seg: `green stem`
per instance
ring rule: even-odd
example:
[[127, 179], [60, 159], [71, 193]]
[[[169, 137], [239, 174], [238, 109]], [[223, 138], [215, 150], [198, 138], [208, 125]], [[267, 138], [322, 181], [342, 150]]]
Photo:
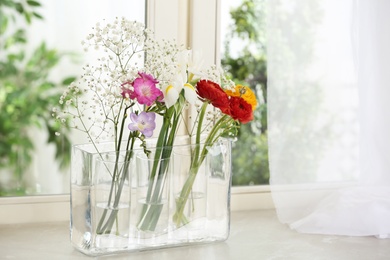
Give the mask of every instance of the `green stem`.
[[[152, 229], [150, 222], [155, 218], [154, 215], [155, 215], [154, 211], [159, 211], [159, 208], [152, 210], [152, 205], [159, 205], [155, 202], [151, 201], [151, 198], [156, 189], [153, 181], [155, 177], [160, 160], [159, 159], [161, 156], [163, 147], [165, 145], [170, 123], [170, 116], [165, 116], [163, 119], [163, 124], [160, 131], [157, 141], [155, 153], [154, 157], [155, 159], [153, 163], [152, 170], [149, 178], [150, 178], [149, 184], [144, 206], [142, 208], [139, 221], [137, 225], [139, 229], [144, 231]], [[172, 113], [172, 110], [168, 110], [167, 115]], [[158, 185], [159, 179], [157, 179], [156, 188]], [[158, 175], [161, 176], [161, 173]]]
[[197, 172], [199, 168], [192, 168], [191, 170], [190, 168], [190, 173], [181, 191], [179, 196], [176, 200], [176, 211], [173, 217], [173, 220], [176, 225], [176, 227], [178, 227], [182, 224], [180, 223], [187, 224], [188, 222], [187, 218], [184, 215], [184, 209], [187, 202], [197, 175]]
[[157, 225], [161, 212], [163, 208], [162, 197], [163, 190], [167, 179], [167, 170], [169, 166], [170, 157], [171, 155], [179, 119], [183, 105], [178, 101], [179, 105], [176, 107], [171, 107], [167, 112], [167, 116], [164, 118], [163, 123], [157, 143], [156, 152], [154, 156], [154, 160], [152, 170], [150, 177], [148, 190], [145, 203], [142, 209], [138, 226], [139, 229], [145, 231], [154, 231]]
[[201, 165], [209, 152], [207, 148], [213, 146], [216, 141], [220, 136], [220, 131], [221, 127], [229, 121], [230, 117], [224, 114], [216, 123], [213, 127], [206, 139], [200, 154], [200, 150], [201, 146], [200, 141], [201, 128], [204, 116], [206, 110], [206, 106], [202, 107], [200, 113], [194, 151], [191, 155], [192, 156], [189, 171], [189, 175], [181, 191], [179, 196], [176, 201], [176, 211], [172, 219], [178, 228], [182, 224], [184, 225], [188, 223], [187, 219], [184, 215], [184, 209], [186, 205], [194, 183], [199, 169]]
[[[103, 226], [103, 224], [105, 217], [107, 213], [102, 216], [98, 225], [97, 232], [99, 234], [107, 233], [111, 233], [112, 226], [117, 218], [118, 211], [118, 207], [122, 193], [125, 181], [128, 176], [128, 171], [133, 154], [133, 150], [135, 141], [135, 136], [131, 140], [131, 147], [126, 152], [124, 164], [123, 169], [119, 170], [118, 162], [119, 152], [117, 153], [114, 172], [118, 172], [117, 173], [120, 177], [118, 188], [115, 195], [114, 202], [112, 206], [110, 205], [111, 201], [111, 197], [106, 207], [105, 212], [110, 208], [111, 212], [107, 220]], [[116, 185], [117, 179], [112, 183], [111, 188]]]
[[[111, 184], [109, 195], [107, 202], [107, 205], [104, 210], [97, 226], [97, 234], [110, 233], [112, 226], [116, 217], [118, 209], [117, 208], [125, 179], [128, 168], [130, 162], [126, 160], [126, 158], [130, 160], [133, 152], [133, 148], [135, 140], [134, 136], [131, 139], [131, 148], [127, 150], [125, 158], [125, 162], [124, 168], [122, 173], [122, 177], [119, 184], [119, 189], [115, 193], [113, 188], [117, 185], [117, 178], [120, 173], [118, 173], [119, 169], [118, 169], [120, 150], [120, 148], [123, 136], [123, 132], [125, 121], [127, 117], [127, 111], [131, 106], [125, 108], [123, 117], [122, 121], [120, 134], [117, 142], [115, 145], [116, 156], [115, 163], [114, 171], [112, 175], [112, 179]], [[106, 218], [108, 212], [113, 207], [113, 209], [105, 224], [103, 224]], [[112, 198], [114, 193], [116, 194], [113, 205], [111, 208], [111, 204]], [[128, 153], [130, 153], [130, 157], [127, 157]], [[130, 141], [129, 137], [128, 144]]]
[[201, 159], [201, 163], [207, 154], [208, 152], [207, 147], [210, 147], [214, 145], [214, 144], [222, 134], [221, 132], [220, 134], [220, 130], [223, 124], [225, 124], [229, 121], [232, 120], [230, 116], [226, 115], [223, 115], [216, 123], [213, 127], [208, 136], [206, 139], [205, 144], [203, 147], [203, 149], [200, 157]]
[[199, 119], [197, 126], [196, 138], [195, 143], [195, 150], [193, 156], [191, 160], [191, 166], [196, 162], [193, 160], [197, 160], [200, 150], [200, 139], [202, 131], [202, 127], [203, 123], [205, 117], [208, 104], [208, 102], [204, 102], [200, 110]]

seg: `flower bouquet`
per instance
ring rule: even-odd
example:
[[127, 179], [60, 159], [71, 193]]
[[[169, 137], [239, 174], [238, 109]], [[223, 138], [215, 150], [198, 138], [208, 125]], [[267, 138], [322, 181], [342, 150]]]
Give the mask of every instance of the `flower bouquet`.
[[[95, 255], [110, 252], [140, 250], [182, 244], [223, 240], [227, 238], [230, 185], [230, 140], [236, 136], [241, 123], [245, 124], [253, 119], [253, 111], [257, 103], [254, 93], [247, 86], [237, 85], [227, 79], [221, 70], [214, 66], [204, 70], [196, 54], [170, 41], [157, 41], [150, 30], [140, 23], [117, 18], [113, 23], [96, 24], [93, 31], [83, 43], [87, 51], [91, 48], [102, 53], [97, 65], [86, 65], [81, 79], [71, 84], [61, 97], [59, 102], [66, 105], [63, 111], [53, 110], [54, 115], [60, 122], [68, 122], [75, 128], [85, 133], [89, 140], [89, 144], [74, 146], [72, 156], [71, 224], [72, 244], [82, 252]], [[217, 238], [210, 238], [212, 234], [205, 235], [204, 231], [214, 226], [201, 218], [212, 213], [214, 221], [222, 214], [215, 210], [222, 204], [224, 221], [223, 234]], [[221, 192], [226, 195], [204, 197], [206, 193]], [[217, 178], [225, 182], [225, 188], [219, 189]], [[211, 202], [219, 197], [223, 197], [224, 203]], [[196, 228], [188, 228], [197, 221]], [[194, 214], [201, 209], [203, 213]], [[199, 188], [202, 192], [194, 191]]]

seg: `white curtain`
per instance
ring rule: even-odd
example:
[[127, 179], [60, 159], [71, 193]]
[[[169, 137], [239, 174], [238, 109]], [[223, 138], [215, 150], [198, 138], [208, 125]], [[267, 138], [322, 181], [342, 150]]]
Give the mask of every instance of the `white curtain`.
[[271, 0], [267, 2], [268, 99], [270, 178], [272, 194], [280, 222], [289, 224], [291, 228], [303, 233], [334, 234], [340, 235], [390, 237], [390, 14], [390, 0]]

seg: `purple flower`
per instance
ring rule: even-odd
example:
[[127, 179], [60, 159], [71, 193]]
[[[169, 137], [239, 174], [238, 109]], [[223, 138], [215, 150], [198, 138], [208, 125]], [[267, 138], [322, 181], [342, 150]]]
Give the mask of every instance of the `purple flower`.
[[151, 137], [156, 126], [155, 121], [155, 113], [152, 112], [148, 113], [143, 111], [138, 115], [134, 113], [131, 113], [130, 116], [132, 123], [129, 124], [128, 129], [132, 131], [139, 131], [146, 137]]
[[145, 73], [138, 73], [139, 77], [134, 80], [132, 84], [134, 88], [134, 90], [130, 97], [132, 99], [137, 98], [138, 103], [140, 104], [144, 104], [148, 106], [152, 105], [155, 101], [159, 99], [163, 94], [160, 89], [157, 88], [156, 85], [158, 82], [153, 76]]

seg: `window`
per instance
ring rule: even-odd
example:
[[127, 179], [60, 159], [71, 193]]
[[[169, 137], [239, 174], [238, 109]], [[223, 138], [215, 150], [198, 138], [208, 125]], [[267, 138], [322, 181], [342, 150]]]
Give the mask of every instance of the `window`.
[[0, 196], [52, 194], [69, 193], [69, 172], [67, 168], [60, 169], [59, 165], [69, 162], [69, 143], [65, 142], [67, 137], [71, 138], [74, 143], [85, 142], [77, 133], [67, 136], [55, 137], [55, 124], [51, 116], [51, 107], [58, 102], [59, 95], [70, 82], [72, 77], [81, 75], [82, 68], [90, 58], [90, 54], [84, 52], [81, 43], [97, 22], [103, 19], [110, 21], [117, 17], [125, 16], [143, 22], [145, 21], [145, 1], [130, 2], [123, 0], [107, 1], [95, 1], [91, 0], [79, 1], [74, 0], [60, 1], [40, 0], [36, 1], [9, 1], [15, 5], [0, 4], [0, 49], [0, 86], [0, 107], [2, 111], [0, 118]]
[[267, 135], [267, 69], [265, 43], [265, 0], [229, 0], [227, 1], [221, 1], [221, 37], [220, 48], [222, 65], [236, 83], [246, 85], [250, 87], [257, 97], [258, 103], [254, 113], [255, 119], [251, 122], [241, 126], [237, 142], [233, 142], [233, 148], [232, 152], [233, 160], [233, 185], [239, 186], [268, 184], [269, 176]]
[[[220, 58], [219, 47], [220, 38], [218, 32], [220, 24], [217, 15], [220, 11], [222, 1], [218, 0], [213, 1], [207, 0], [191, 0], [187, 1], [173, 0], [162, 1], [152, 0], [146, 0], [146, 11], [149, 15], [146, 20], [148, 25], [155, 30], [157, 37], [177, 37], [180, 42], [186, 44], [196, 50], [202, 50], [206, 64], [213, 64]], [[69, 217], [69, 195], [53, 195], [49, 196], [29, 197], [14, 198], [0, 198], [0, 207], [2, 212], [8, 212], [0, 217], [0, 223], [33, 222], [65, 220]], [[68, 16], [74, 17], [75, 13], [83, 15], [94, 12], [90, 9], [86, 12], [86, 8], [95, 8], [97, 18], [84, 19], [71, 18], [72, 28], [79, 26], [88, 29], [87, 21], [94, 23], [103, 17], [102, 10], [117, 8], [119, 13], [129, 16], [128, 9], [124, 8], [125, 0], [115, 0], [119, 3], [113, 6], [112, 1], [93, 2], [89, 4], [76, 1], [72, 1], [78, 10], [71, 9], [68, 2], [54, 2], [45, 0], [45, 4], [50, 5], [56, 10], [69, 11]], [[254, 187], [233, 187], [232, 208], [237, 210], [261, 208], [268, 208], [272, 207], [269, 191], [267, 187], [252, 186]], [[69, 185], [69, 177], [64, 175], [55, 183], [65, 192]], [[79, 75], [75, 67], [68, 64], [70, 73]], [[66, 13], [61, 19], [57, 18], [59, 22], [63, 22], [62, 27], [68, 21]], [[63, 46], [68, 47], [70, 39], [64, 35]], [[136, 11], [135, 13], [139, 19], [143, 19], [144, 11]], [[45, 156], [41, 157], [46, 165], [49, 160], [44, 150]], [[107, 4], [106, 8], [102, 7], [96, 7], [97, 4]], [[78, 39], [73, 45], [80, 47]], [[80, 138], [76, 137], [74, 142], [80, 142]], [[51, 212], [51, 214], [42, 214], [42, 212]], [[40, 34], [44, 34], [41, 29]], [[57, 72], [61, 74], [61, 69]], [[40, 140], [45, 141], [44, 137]], [[80, 34], [84, 36], [85, 32]], [[60, 30], [60, 34], [64, 31]]]

